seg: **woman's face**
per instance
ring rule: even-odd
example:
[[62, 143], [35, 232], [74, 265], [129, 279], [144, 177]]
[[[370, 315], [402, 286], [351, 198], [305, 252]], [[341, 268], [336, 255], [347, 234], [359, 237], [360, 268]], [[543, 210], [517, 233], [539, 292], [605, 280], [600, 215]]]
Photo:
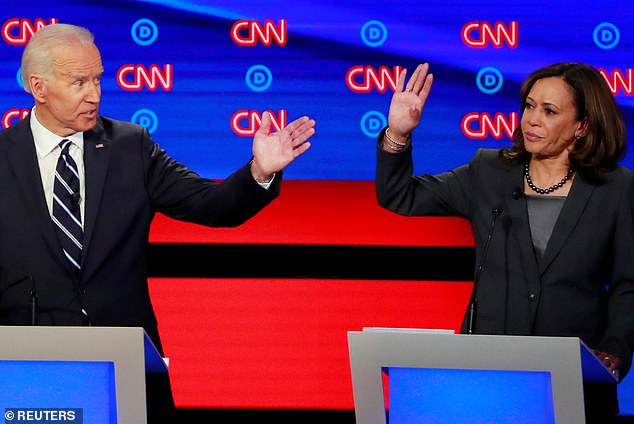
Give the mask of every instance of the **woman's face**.
[[568, 158], [568, 154], [574, 146], [575, 136], [580, 135], [583, 122], [576, 119], [577, 111], [573, 99], [572, 89], [563, 79], [556, 77], [548, 77], [535, 82], [528, 95], [520, 123], [524, 139], [525, 149], [536, 158]]

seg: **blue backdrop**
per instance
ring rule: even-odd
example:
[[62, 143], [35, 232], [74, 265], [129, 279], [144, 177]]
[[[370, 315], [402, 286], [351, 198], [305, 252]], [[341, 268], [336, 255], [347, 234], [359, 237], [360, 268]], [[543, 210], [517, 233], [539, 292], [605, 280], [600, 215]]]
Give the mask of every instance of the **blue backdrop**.
[[[31, 107], [32, 102], [17, 81], [22, 49], [32, 27], [53, 21], [81, 24], [91, 29], [102, 52], [105, 70], [101, 113], [116, 118], [136, 121], [150, 128], [156, 141], [178, 159], [207, 177], [224, 178], [249, 158], [253, 124], [249, 119], [271, 109], [281, 124], [306, 114], [318, 120], [313, 149], [287, 169], [288, 179], [372, 180], [374, 176], [374, 138], [385, 120], [398, 65], [412, 71], [419, 62], [428, 61], [436, 81], [416, 137], [415, 158], [418, 172], [439, 172], [466, 162], [479, 146], [499, 146], [510, 141], [504, 125], [511, 125], [519, 105], [519, 85], [531, 70], [558, 61], [584, 61], [606, 71], [632, 132], [632, 76], [633, 38], [631, 24], [634, 12], [627, 1], [577, 1], [572, 8], [567, 1], [451, 1], [439, 5], [417, 1], [279, 1], [265, 3], [246, 1], [58, 1], [12, 2], [1, 9], [4, 43], [0, 43], [0, 112]], [[634, 157], [627, 157], [623, 164], [632, 168]], [[232, 126], [232, 116], [242, 117]]]

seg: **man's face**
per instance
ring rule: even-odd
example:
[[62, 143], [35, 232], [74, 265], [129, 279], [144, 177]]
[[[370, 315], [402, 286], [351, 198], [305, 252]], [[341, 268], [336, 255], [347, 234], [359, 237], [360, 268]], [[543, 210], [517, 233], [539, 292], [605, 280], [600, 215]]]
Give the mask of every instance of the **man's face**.
[[30, 76], [31, 89], [36, 102], [36, 112], [38, 120], [50, 131], [62, 137], [92, 129], [96, 124], [99, 108], [101, 89], [100, 81], [103, 71], [103, 67], [99, 51], [94, 44], [83, 45], [79, 43], [71, 46], [57, 46], [52, 51], [52, 68], [49, 76]]

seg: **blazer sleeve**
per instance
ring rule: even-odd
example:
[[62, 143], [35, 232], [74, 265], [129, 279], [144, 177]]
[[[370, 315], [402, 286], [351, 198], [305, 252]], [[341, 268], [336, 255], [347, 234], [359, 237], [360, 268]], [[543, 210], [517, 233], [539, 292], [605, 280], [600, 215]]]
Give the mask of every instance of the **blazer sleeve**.
[[[390, 153], [383, 150], [380, 141], [377, 151], [376, 186], [376, 197], [380, 206], [398, 214], [408, 216], [456, 216], [469, 219], [476, 212], [477, 200], [473, 197], [475, 193], [483, 191], [476, 188], [481, 178], [481, 163], [483, 159], [483, 149], [478, 150], [470, 162], [443, 173], [433, 175], [429, 174], [413, 175], [414, 168], [412, 156], [412, 144], [405, 151], [398, 153]], [[487, 193], [492, 189], [486, 188]]]
[[617, 222], [617, 227], [614, 233], [612, 276], [608, 289], [608, 321], [605, 334], [598, 346], [598, 350], [609, 352], [619, 357], [623, 363], [620, 370], [621, 378], [625, 377], [631, 366], [632, 356], [634, 352], [634, 204], [634, 174], [627, 170], [624, 187], [621, 191], [619, 201], [619, 214]]

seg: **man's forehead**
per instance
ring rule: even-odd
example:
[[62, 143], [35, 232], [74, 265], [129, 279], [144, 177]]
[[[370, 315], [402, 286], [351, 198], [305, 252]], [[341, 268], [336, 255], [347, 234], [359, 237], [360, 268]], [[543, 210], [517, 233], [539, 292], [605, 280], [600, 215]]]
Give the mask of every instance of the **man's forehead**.
[[52, 65], [54, 69], [65, 74], [90, 74], [103, 72], [103, 66], [99, 52], [94, 45], [87, 45], [73, 46], [61, 45], [52, 50]]

